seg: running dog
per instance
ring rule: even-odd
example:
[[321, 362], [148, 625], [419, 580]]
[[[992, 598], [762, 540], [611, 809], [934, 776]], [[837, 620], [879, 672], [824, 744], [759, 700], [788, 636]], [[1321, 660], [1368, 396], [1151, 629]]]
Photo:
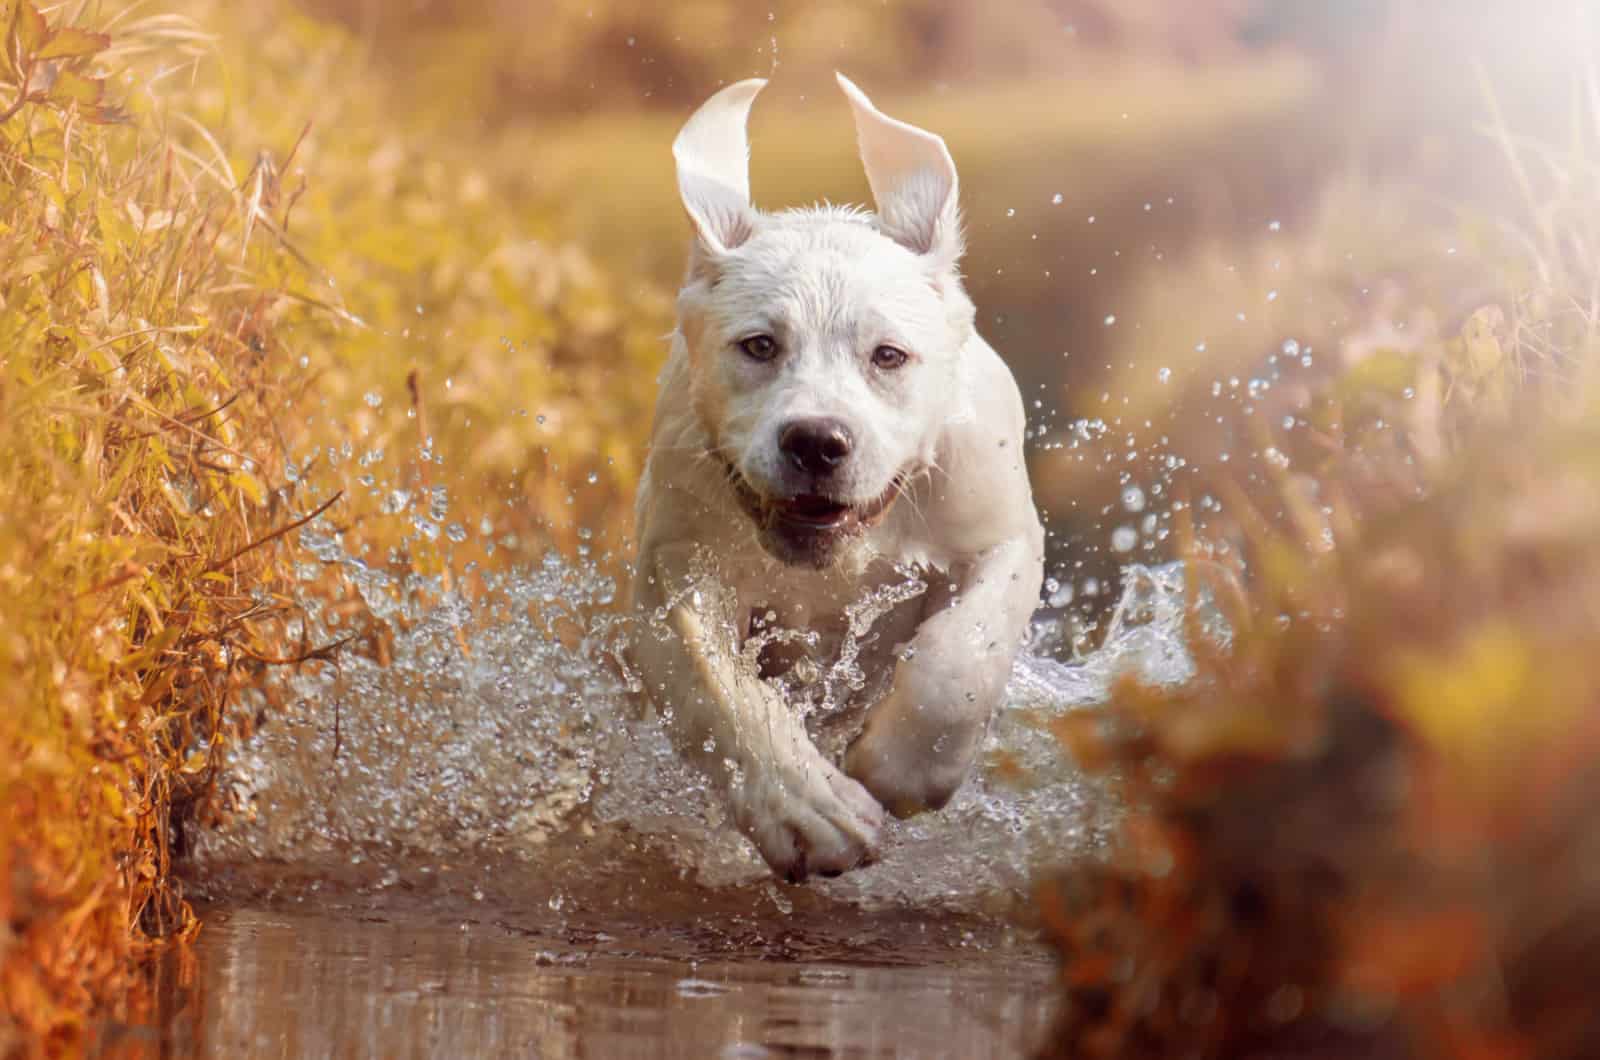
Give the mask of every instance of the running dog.
[[[1009, 368], [980, 335], [957, 267], [963, 251], [955, 165], [942, 138], [884, 114], [841, 74], [876, 211], [825, 205], [766, 214], [751, 205], [746, 117], [765, 80], [744, 80], [715, 93], [686, 123], [673, 144], [678, 188], [694, 234], [637, 503], [638, 545], [632, 592], [641, 627], [631, 651], [635, 679], [662, 715], [679, 751], [700, 763], [726, 792], [732, 818], [774, 870], [793, 880], [845, 871], [874, 857], [887, 810], [900, 817], [944, 806], [970, 772], [1039, 598], [1044, 537], [1024, 464], [1024, 406]], [[821, 667], [847, 676], [845, 698], [824, 694], [823, 703], [852, 714], [852, 739], [836, 765], [807, 731], [807, 695]]]

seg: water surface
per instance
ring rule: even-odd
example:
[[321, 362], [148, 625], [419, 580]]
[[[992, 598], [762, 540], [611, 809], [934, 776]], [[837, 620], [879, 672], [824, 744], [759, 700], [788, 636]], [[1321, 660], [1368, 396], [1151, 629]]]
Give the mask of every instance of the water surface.
[[987, 925], [951, 917], [842, 917], [828, 924], [777, 910], [725, 910], [712, 938], [699, 918], [652, 924], [608, 922], [609, 930], [506, 911], [401, 901], [328, 909], [284, 906], [209, 908], [187, 974], [167, 974], [154, 1026], [111, 1033], [105, 1051], [149, 1056], [350, 1057], [1021, 1057], [1037, 1044], [1049, 1021], [1052, 966], [1039, 947]]
[[[1027, 925], [1031, 883], [1041, 867], [1102, 855], [1118, 811], [1100, 784], [1072, 767], [1049, 728], [1063, 713], [1102, 701], [1114, 676], [1134, 667], [1156, 682], [1183, 679], [1191, 666], [1181, 638], [1182, 578], [1178, 568], [1133, 568], [1101, 648], [1080, 659], [1063, 652], [1046, 615], [1017, 665], [975, 775], [945, 810], [889, 824], [879, 861], [838, 878], [791, 885], [777, 881], [727, 820], [721, 798], [675, 756], [655, 719], [639, 713], [611, 659], [618, 631], [607, 611], [614, 588], [594, 570], [553, 557], [542, 568], [503, 576], [471, 599], [437, 585], [406, 585], [347, 556], [336, 540], [309, 540], [308, 581], [339, 565], [359, 585], [372, 612], [395, 629], [390, 659], [349, 658], [285, 676], [263, 727], [232, 754], [224, 785], [233, 813], [197, 835], [189, 875], [206, 924], [192, 951], [164, 957], [156, 1010], [144, 1026], [106, 1029], [105, 1053], [166, 1056], [671, 1057], [1001, 1057], [1029, 1055], [1051, 1020], [1052, 962]], [[308, 605], [314, 642], [336, 634]]]

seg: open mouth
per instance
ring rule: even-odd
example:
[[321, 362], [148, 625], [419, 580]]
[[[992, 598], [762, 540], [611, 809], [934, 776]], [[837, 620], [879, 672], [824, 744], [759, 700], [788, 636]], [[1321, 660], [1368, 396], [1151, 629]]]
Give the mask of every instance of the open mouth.
[[806, 535], [843, 535], [869, 528], [880, 523], [902, 491], [905, 474], [897, 475], [880, 495], [864, 503], [851, 504], [823, 494], [800, 494], [785, 498], [766, 498], [757, 492], [730, 461], [723, 459], [724, 468], [744, 510], [762, 529]]
[[778, 502], [772, 506], [779, 519], [800, 525], [826, 529], [840, 526], [847, 522], [852, 512], [850, 506], [819, 495], [801, 495], [785, 501]]

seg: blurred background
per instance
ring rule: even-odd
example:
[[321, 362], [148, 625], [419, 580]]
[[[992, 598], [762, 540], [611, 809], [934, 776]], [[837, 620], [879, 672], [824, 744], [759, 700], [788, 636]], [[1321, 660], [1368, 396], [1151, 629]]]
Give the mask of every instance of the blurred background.
[[[1425, 0], [1195, 0], [1016, 0], [991, 6], [940, 0], [802, 3], [384, 0], [306, 0], [310, 16], [343, 27], [384, 86], [383, 111], [424, 155], [460, 150], [519, 209], [553, 235], [573, 242], [624, 291], [670, 293], [682, 264], [686, 230], [675, 198], [668, 145], [682, 119], [717, 86], [751, 75], [773, 78], [752, 119], [754, 198], [765, 208], [867, 198], [846, 111], [830, 79], [836, 68], [855, 78], [890, 112], [942, 133], [959, 163], [971, 249], [965, 268], [987, 338], [1012, 362], [1035, 418], [1037, 489], [1056, 532], [1060, 596], [1096, 597], [1121, 560], [1167, 554], [1165, 492], [1184, 491], [1205, 521], [1207, 476], [1221, 465], [1255, 459], [1343, 346], [1419, 343], [1457, 328], [1489, 295], [1495, 265], [1459, 242], [1477, 216], [1486, 242], [1507, 219], [1535, 214], [1503, 152], [1506, 128], [1527, 142], [1561, 142], [1592, 30], [1580, 3]], [[631, 377], [594, 391], [649, 399]], [[636, 376], [652, 356], [646, 351], [607, 370]]]

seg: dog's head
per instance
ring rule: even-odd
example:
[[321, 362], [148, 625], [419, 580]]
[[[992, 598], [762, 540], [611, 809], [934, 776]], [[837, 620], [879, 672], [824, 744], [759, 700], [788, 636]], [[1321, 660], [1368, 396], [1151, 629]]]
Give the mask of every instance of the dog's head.
[[688, 277], [679, 299], [679, 331], [687, 348], [694, 405], [711, 441], [710, 457], [719, 462], [769, 553], [786, 563], [825, 567], [837, 557], [842, 546], [885, 517], [909, 477], [931, 466], [939, 435], [958, 402], [959, 358], [973, 327], [973, 309], [956, 271], [961, 252], [955, 167], [942, 138], [880, 113], [860, 90], [841, 75], [839, 82], [853, 109], [860, 153], [878, 212], [824, 206], [766, 215], [752, 207], [748, 189], [746, 119], [763, 80], [740, 81], [716, 94], [693, 115], [673, 143], [680, 193], [694, 230]]

